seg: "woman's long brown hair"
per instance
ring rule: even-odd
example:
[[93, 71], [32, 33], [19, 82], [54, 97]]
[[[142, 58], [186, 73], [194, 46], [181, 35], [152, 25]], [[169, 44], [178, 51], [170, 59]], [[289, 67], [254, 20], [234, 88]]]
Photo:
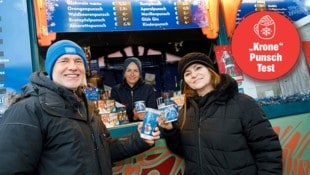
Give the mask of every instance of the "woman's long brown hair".
[[[184, 126], [187, 118], [186, 113], [187, 115], [187, 98], [196, 96], [197, 94], [197, 92], [191, 88], [185, 83], [184, 86], [183, 90], [184, 96], [183, 116], [180, 128], [181, 130]], [[210, 79], [213, 88], [215, 88], [220, 84], [221, 80], [221, 79], [220, 75], [213, 70], [209, 68], [206, 68], [209, 70], [211, 77], [211, 81]], [[182, 75], [183, 77], [185, 76], [183, 75]]]

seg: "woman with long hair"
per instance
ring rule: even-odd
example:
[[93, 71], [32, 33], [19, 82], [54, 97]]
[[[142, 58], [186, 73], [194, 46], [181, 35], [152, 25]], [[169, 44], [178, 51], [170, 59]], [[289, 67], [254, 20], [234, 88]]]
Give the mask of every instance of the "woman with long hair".
[[231, 175], [236, 174], [240, 175], [271, 174], [281, 175], [282, 171], [282, 151], [278, 136], [274, 131], [268, 119], [263, 111], [253, 98], [245, 94], [239, 93], [237, 82], [227, 74], [218, 74], [215, 69], [212, 60], [206, 55], [202, 53], [194, 52], [186, 55], [181, 59], [178, 66], [178, 70], [185, 83], [184, 88], [185, 101], [183, 107], [179, 112], [178, 121], [170, 123], [166, 122], [164, 117], [159, 118], [159, 125], [166, 140], [167, 145], [170, 150], [184, 158], [185, 162], [185, 167], [184, 174], [189, 175], [193, 174], [198, 175], [223, 175], [227, 174]]

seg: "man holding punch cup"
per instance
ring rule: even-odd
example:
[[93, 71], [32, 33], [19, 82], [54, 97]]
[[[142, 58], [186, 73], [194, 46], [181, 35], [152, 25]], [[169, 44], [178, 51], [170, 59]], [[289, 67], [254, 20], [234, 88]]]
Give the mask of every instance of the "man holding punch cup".
[[121, 138], [112, 138], [109, 131], [101, 120], [95, 105], [87, 100], [83, 88], [86, 73], [87, 62], [85, 54], [82, 48], [74, 42], [67, 40], [62, 40], [56, 42], [48, 48], [47, 55], [45, 61], [45, 68], [46, 72], [40, 71], [33, 73], [30, 78], [30, 83], [24, 86], [21, 97], [6, 110], [0, 122], [0, 174], [10, 175], [11, 174], [36, 174], [40, 175], [59, 174], [72, 175], [81, 174], [112, 175], [112, 163], [120, 160], [140, 153], [151, 148], [159, 137], [160, 133], [157, 127], [153, 129], [153, 137], [146, 139], [140, 137], [142, 125], [138, 125], [137, 131]]

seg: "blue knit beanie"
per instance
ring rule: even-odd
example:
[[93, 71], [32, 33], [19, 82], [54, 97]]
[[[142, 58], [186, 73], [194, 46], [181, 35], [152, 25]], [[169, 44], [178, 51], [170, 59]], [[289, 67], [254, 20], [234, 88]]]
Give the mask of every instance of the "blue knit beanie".
[[53, 44], [48, 48], [45, 61], [45, 70], [51, 79], [52, 79], [52, 73], [54, 65], [58, 58], [65, 54], [73, 54], [78, 55], [83, 59], [85, 68], [86, 70], [87, 66], [86, 68], [87, 63], [86, 56], [83, 50], [79, 45], [72, 41], [68, 40], [61, 40], [59, 41], [58, 41]]
[[132, 58], [128, 58], [124, 61], [123, 70], [123, 76], [128, 66], [131, 62], [134, 62], [137, 66], [139, 70], [141, 76], [142, 74], [142, 65], [139, 59], [135, 57], [130, 57]]

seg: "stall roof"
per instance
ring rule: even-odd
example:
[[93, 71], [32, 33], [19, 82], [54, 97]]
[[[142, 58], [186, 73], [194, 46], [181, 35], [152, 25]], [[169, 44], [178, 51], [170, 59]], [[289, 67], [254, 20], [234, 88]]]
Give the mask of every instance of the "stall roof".
[[[67, 39], [73, 40], [82, 46], [91, 46], [92, 57], [98, 57], [110, 54], [118, 51], [129, 46], [141, 46], [156, 50], [162, 51], [176, 55], [180, 55], [181, 56], [188, 52], [193, 51], [209, 52], [211, 45], [215, 40], [208, 39], [202, 34], [201, 29], [184, 29], [180, 30], [171, 30], [149, 31], [141, 31], [119, 32], [109, 32], [75, 33], [57, 33], [56, 40]], [[47, 47], [41, 47], [42, 52], [46, 51]]]

